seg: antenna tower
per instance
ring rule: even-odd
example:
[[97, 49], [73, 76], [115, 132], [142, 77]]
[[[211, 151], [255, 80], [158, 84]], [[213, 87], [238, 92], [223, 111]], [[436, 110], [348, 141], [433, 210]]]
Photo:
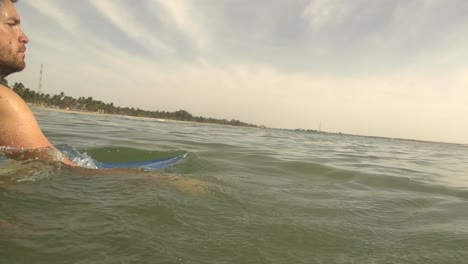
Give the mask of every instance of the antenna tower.
[[38, 93], [42, 93], [42, 82], [43, 68], [43, 64], [41, 64], [40, 72], [40, 76], [38, 88]]

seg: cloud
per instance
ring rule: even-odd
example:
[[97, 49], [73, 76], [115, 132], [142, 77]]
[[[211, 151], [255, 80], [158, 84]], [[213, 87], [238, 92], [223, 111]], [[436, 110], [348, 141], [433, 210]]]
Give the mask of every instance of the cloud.
[[55, 2], [48, 0], [43, 0], [39, 1], [25, 1], [26, 4], [33, 8], [40, 13], [52, 20], [64, 30], [69, 33], [73, 33], [77, 31], [79, 23], [73, 16], [73, 12], [66, 11], [68, 9], [60, 8]]
[[343, 20], [352, 12], [354, 7], [353, 2], [345, 0], [313, 0], [306, 6], [303, 12], [303, 16], [309, 23], [314, 30], [319, 30], [325, 27], [339, 23]]
[[150, 6], [155, 10], [163, 7], [166, 12], [167, 13], [165, 17], [173, 23], [177, 29], [181, 31], [187, 38], [191, 40], [195, 47], [199, 50], [203, 50], [209, 48], [210, 39], [208, 33], [203, 29], [204, 27], [201, 23], [201, 18], [195, 14], [197, 10], [194, 10], [194, 6], [192, 0], [179, 0], [175, 1], [171, 0], [157, 0], [154, 2], [152, 1]]
[[155, 36], [155, 33], [148, 29], [147, 25], [140, 23], [137, 15], [131, 13], [126, 5], [131, 3], [127, 1], [111, 0], [100, 0], [98, 1], [88, 1], [93, 6], [107, 19], [117, 28], [138, 43], [142, 45], [151, 51], [160, 51], [164, 53], [170, 53], [174, 50], [161, 40]]

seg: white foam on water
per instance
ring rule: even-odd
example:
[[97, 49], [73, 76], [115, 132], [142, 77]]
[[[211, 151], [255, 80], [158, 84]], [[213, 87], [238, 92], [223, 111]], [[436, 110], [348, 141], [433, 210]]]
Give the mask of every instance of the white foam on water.
[[[73, 147], [68, 145], [59, 145], [57, 150], [49, 148], [35, 149], [34, 150], [19, 148], [15, 148], [3, 146], [0, 147], [0, 175], [2, 178], [0, 184], [7, 182], [33, 182], [45, 179], [57, 174], [61, 167], [61, 163], [51, 164], [48, 162], [42, 162], [39, 157], [47, 157], [48, 161], [57, 162], [61, 162], [66, 158], [68, 158], [81, 167], [95, 169], [97, 169], [95, 162], [87, 153], [81, 153]], [[35, 157], [31, 159], [26, 159], [29, 157]]]
[[94, 169], [98, 169], [97, 165], [96, 165], [94, 160], [85, 152], [82, 153], [72, 146], [67, 144], [61, 144], [55, 146], [67, 157], [76, 164], [81, 167]]
[[81, 167], [94, 169], [98, 169], [97, 165], [96, 165], [94, 160], [85, 152], [78, 157], [75, 157], [71, 159], [74, 163]]

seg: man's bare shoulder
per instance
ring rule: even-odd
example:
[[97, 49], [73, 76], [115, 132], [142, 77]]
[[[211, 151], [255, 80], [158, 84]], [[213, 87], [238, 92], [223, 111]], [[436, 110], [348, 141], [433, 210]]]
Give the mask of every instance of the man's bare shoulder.
[[43, 147], [48, 147], [51, 145], [42, 133], [32, 112], [24, 100], [13, 91], [7, 87], [0, 85], [0, 146], [8, 146], [18, 148], [31, 149], [35, 149]]
[[6, 116], [1, 116], [4, 114], [11, 114], [15, 112], [22, 111], [22, 112], [27, 111], [29, 111], [29, 108], [22, 98], [19, 96], [13, 91], [7, 87], [0, 85], [0, 117], [6, 118]]
[[[59, 152], [47, 139], [42, 132], [31, 110], [22, 98], [13, 91], [7, 87], [0, 85], [0, 147], [9, 147], [10, 152], [6, 155], [16, 159], [34, 159], [49, 160], [56, 161], [55, 153]], [[76, 165], [65, 157], [61, 161], [69, 165]], [[15, 153], [15, 150], [20, 150], [20, 153]], [[26, 152], [23, 150], [32, 150]]]
[[16, 93], [9, 88], [5, 86], [0, 84], [0, 96], [11, 96]]

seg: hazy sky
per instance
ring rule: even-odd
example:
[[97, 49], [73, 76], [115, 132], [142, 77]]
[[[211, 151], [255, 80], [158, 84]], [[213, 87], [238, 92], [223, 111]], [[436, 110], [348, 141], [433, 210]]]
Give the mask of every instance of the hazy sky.
[[183, 109], [195, 115], [240, 120], [270, 127], [316, 129], [321, 124], [324, 131], [464, 143], [468, 143], [468, 2], [463, 0], [170, 0], [23, 0], [16, 4], [22, 18], [23, 29], [30, 39], [26, 56], [27, 70], [8, 78], [10, 82], [21, 81], [29, 88], [38, 89], [40, 63], [44, 64], [43, 92], [52, 94], [62, 92], [74, 97], [85, 96], [122, 106], [139, 107], [143, 109], [172, 111]]

